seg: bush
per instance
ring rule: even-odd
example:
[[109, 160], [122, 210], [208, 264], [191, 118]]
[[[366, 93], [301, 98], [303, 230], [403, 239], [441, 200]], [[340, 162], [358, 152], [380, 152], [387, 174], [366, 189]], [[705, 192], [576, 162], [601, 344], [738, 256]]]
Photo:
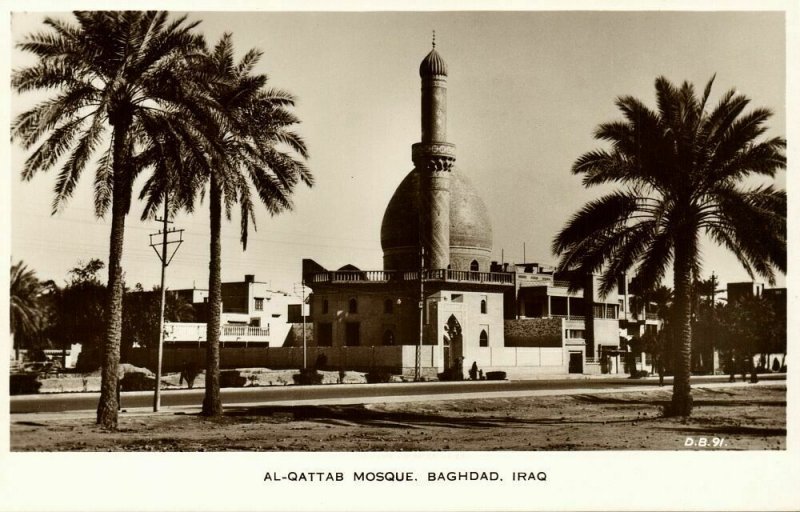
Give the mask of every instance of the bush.
[[43, 349], [39, 348], [35, 348], [27, 351], [27, 360], [33, 362], [44, 362], [49, 360]]
[[772, 367], [772, 371], [777, 372], [779, 371], [781, 366], [779, 361], [778, 358], [774, 358], [776, 359], [773, 359]]
[[242, 376], [238, 370], [227, 370], [220, 373], [220, 388], [240, 387], [244, 387], [247, 380], [246, 378]]
[[43, 384], [37, 380], [38, 374], [17, 374], [15, 375], [10, 375], [10, 395], [14, 395], [33, 394], [38, 393], [40, 387]]
[[78, 355], [76, 363], [76, 371], [80, 373], [91, 373], [99, 369], [101, 365], [101, 355], [99, 350], [93, 349], [83, 349]]
[[490, 372], [486, 372], [486, 379], [489, 380], [506, 380], [507, 376], [506, 377], [506, 372], [502, 371], [488, 371]]
[[188, 389], [193, 389], [195, 381], [198, 376], [202, 371], [200, 367], [195, 363], [185, 363], [180, 375], [179, 385], [186, 381]]
[[322, 384], [323, 375], [315, 369], [301, 369], [300, 373], [292, 375], [295, 385], [318, 385]]
[[365, 374], [365, 378], [368, 383], [386, 383], [390, 382], [392, 375], [391, 373], [385, 370], [379, 369], [381, 370], [374, 370], [370, 372]]
[[459, 368], [450, 368], [442, 372], [437, 374], [439, 381], [459, 381], [464, 380], [463, 371]]
[[629, 378], [633, 379], [637, 379], [644, 378], [649, 376], [649, 372], [644, 370], [637, 370], [633, 372], [632, 373]]
[[155, 389], [155, 379], [151, 376], [141, 372], [133, 372], [129, 373], [126, 373], [120, 382], [120, 387], [121, 391], [150, 391]]

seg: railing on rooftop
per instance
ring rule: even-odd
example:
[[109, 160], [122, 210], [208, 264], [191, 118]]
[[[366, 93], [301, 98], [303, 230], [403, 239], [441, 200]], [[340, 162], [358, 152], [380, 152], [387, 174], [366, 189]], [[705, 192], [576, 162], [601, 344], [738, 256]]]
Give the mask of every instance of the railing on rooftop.
[[583, 315], [577, 315], [569, 314], [571, 315], [557, 314], [551, 314], [550, 316], [553, 318], [563, 318], [569, 320], [585, 320], [585, 316]]
[[[375, 283], [398, 282], [418, 281], [421, 274], [417, 271], [361, 271], [349, 270], [347, 271], [339, 271], [317, 272], [311, 274], [308, 280], [311, 283], [338, 283], [342, 282], [353, 283]], [[508, 272], [489, 272], [461, 271], [446, 269], [436, 269], [423, 272], [423, 278], [427, 281], [461, 282], [508, 285], [514, 285], [514, 273]]]
[[[165, 322], [164, 328], [165, 332], [165, 341], [205, 341], [206, 337], [207, 327], [205, 323], [195, 323]], [[220, 341], [235, 341], [239, 340], [244, 341], [264, 341], [269, 337], [270, 333], [269, 325], [260, 327], [245, 325], [231, 325], [221, 325], [220, 336]]]

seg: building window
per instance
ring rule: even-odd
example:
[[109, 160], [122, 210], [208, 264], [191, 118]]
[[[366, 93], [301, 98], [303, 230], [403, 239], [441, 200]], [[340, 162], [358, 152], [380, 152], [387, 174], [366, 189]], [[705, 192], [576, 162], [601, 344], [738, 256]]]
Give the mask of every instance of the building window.
[[479, 271], [479, 265], [477, 261], [478, 260], [473, 260], [470, 265], [470, 270], [475, 272]]
[[329, 303], [328, 299], [323, 299], [322, 302], [322, 314], [327, 314], [329, 310]]
[[481, 314], [487, 314], [487, 299], [485, 296], [481, 298], [480, 307]]
[[386, 299], [384, 302], [384, 312], [385, 314], [389, 314], [393, 313], [393, 301], [390, 299]]
[[317, 345], [320, 346], [332, 346], [332, 323], [317, 323], [317, 331], [318, 329], [317, 338], [318, 338]]
[[488, 338], [488, 334], [486, 330], [482, 330], [480, 334], [479, 341], [480, 348], [481, 347], [488, 347], [488, 343], [489, 339]]
[[566, 338], [569, 339], [585, 339], [585, 330], [581, 329], [567, 329], [566, 332]]
[[345, 324], [346, 326], [346, 337], [345, 342], [347, 346], [356, 346], [360, 345], [360, 322], [349, 322]]
[[394, 333], [390, 330], [386, 330], [383, 335], [383, 339], [382, 341], [383, 345], [387, 346], [391, 346], [395, 344]]
[[255, 298], [255, 310], [259, 311], [263, 311], [264, 309], [264, 298]]
[[358, 304], [356, 299], [354, 298], [349, 299], [348, 308], [349, 313], [353, 314], [358, 313]]

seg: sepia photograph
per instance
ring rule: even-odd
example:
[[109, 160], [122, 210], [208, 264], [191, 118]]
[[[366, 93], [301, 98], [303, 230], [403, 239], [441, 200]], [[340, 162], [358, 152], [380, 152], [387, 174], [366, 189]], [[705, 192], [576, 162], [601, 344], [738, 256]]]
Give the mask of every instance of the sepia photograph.
[[[8, 114], [2, 202], [8, 253], [8, 398], [0, 409], [8, 427], [0, 467], [0, 493], [18, 510], [279, 510], [798, 509], [796, 423], [788, 352], [796, 345], [796, 283], [786, 267], [796, 248], [796, 205], [788, 200], [797, 132], [797, 6], [790, 2], [717, 4], [700, 10], [678, 2], [646, 2], [627, 11], [622, 4], [521, 5], [309, 3], [255, 5], [188, 4], [91, 6], [11, 3], [4, 49]], [[150, 484], [152, 496], [119, 500], [119, 491]], [[92, 478], [105, 481], [99, 501], [89, 500]], [[84, 478], [65, 482], [75, 461]]]

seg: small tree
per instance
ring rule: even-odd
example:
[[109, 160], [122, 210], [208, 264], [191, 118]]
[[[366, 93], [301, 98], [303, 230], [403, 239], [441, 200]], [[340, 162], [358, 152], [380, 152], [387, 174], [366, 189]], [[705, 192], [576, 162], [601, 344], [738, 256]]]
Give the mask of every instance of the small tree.
[[46, 327], [46, 321], [49, 314], [49, 306], [45, 298], [46, 291], [44, 285], [36, 276], [35, 272], [27, 267], [22, 261], [11, 265], [10, 274], [9, 303], [10, 307], [10, 327], [13, 347], [17, 352], [20, 346], [35, 347]]
[[[159, 340], [160, 306], [160, 287], [156, 286], [150, 291], [145, 291], [138, 282], [134, 290], [126, 293], [124, 299], [124, 307], [122, 331], [122, 355], [123, 361], [134, 344], [148, 349], [157, 346]], [[187, 322], [194, 321], [194, 311], [191, 304], [177, 294], [168, 291], [165, 295], [165, 321], [172, 322]]]
[[[750, 382], [758, 382], [756, 367], [753, 361], [755, 354], [768, 352], [776, 346], [776, 342], [783, 334], [780, 330], [780, 325], [773, 305], [767, 300], [759, 296], [746, 297], [727, 305], [719, 311], [720, 320], [724, 325], [722, 346], [729, 351], [732, 360], [736, 360], [743, 374], [749, 369], [751, 373]], [[728, 371], [733, 375], [736, 369], [736, 365], [732, 364]]]
[[78, 343], [82, 345], [78, 363], [79, 371], [94, 371], [100, 366], [102, 346], [105, 338], [106, 320], [105, 314], [107, 290], [97, 274], [104, 268], [104, 263], [98, 259], [92, 259], [85, 263], [79, 261], [77, 266], [69, 271], [67, 284], [54, 294], [54, 323], [50, 336], [63, 347]]

